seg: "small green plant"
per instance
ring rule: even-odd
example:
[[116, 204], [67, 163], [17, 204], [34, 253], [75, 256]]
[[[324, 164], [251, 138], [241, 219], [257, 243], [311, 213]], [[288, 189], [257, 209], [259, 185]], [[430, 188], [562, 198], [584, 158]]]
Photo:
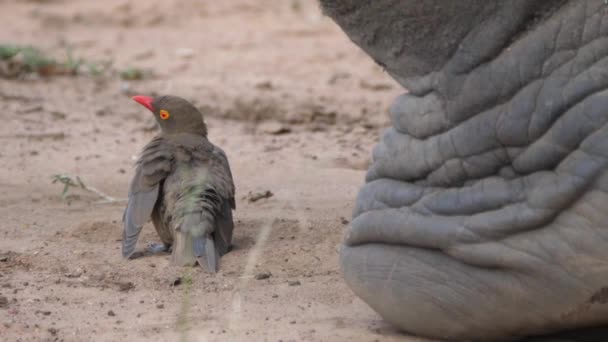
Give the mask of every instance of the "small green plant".
[[[75, 56], [68, 47], [65, 59], [57, 60], [45, 54], [38, 49], [30, 46], [22, 46], [11, 44], [0, 44], [0, 77], [4, 76], [10, 78], [29, 73], [35, 73], [43, 76], [60, 75], [77, 75], [83, 73], [87, 73], [92, 76], [101, 76], [110, 69], [113, 61], [108, 61], [92, 62]], [[3, 63], [5, 67], [2, 69]]]
[[144, 71], [138, 68], [130, 67], [128, 67], [120, 72], [120, 77], [124, 80], [140, 80], [144, 78]]
[[76, 176], [75, 179], [71, 176], [66, 174], [57, 174], [52, 176], [52, 184], [59, 183], [63, 184], [63, 189], [60, 197], [65, 200], [68, 196], [69, 190], [71, 187], [80, 188], [85, 188], [86, 186], [79, 176]]
[[0, 60], [8, 59], [11, 58], [17, 54], [21, 49], [22, 48], [12, 45], [0, 45]]
[[83, 59], [81, 58], [75, 58], [72, 53], [71, 49], [68, 49], [67, 54], [67, 58], [65, 62], [64, 61], [64, 66], [65, 68], [69, 73], [74, 75], [78, 73], [80, 67], [85, 63]]
[[102, 75], [103, 71], [103, 69], [96, 63], [87, 63], [86, 65], [90, 74], [93, 76], [98, 76]]
[[66, 174], [56, 174], [52, 176], [52, 184], [59, 183], [63, 184], [63, 189], [61, 195], [62, 199], [66, 200], [68, 198], [70, 189], [73, 188], [81, 189], [94, 194], [102, 198], [103, 199], [102, 203], [108, 203], [125, 202], [127, 199], [118, 199], [108, 195], [104, 193], [93, 187], [86, 185], [82, 179], [78, 176], [73, 176]]
[[51, 67], [57, 64], [55, 60], [46, 56], [40, 51], [31, 47], [27, 47], [23, 49], [22, 48], [21, 53], [23, 53], [25, 64], [29, 69], [31, 71], [39, 71], [45, 68]]
[[19, 46], [8, 44], [0, 44], [0, 59], [3, 60], [18, 58], [26, 72], [36, 72], [43, 73], [50, 68], [57, 66], [57, 62], [53, 59], [45, 55], [39, 50], [30, 46]]

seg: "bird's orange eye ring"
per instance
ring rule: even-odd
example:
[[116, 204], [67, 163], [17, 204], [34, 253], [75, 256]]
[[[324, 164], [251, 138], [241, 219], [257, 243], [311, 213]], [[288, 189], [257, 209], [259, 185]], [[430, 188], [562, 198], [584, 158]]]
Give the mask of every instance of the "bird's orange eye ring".
[[162, 120], [166, 120], [170, 118], [170, 115], [168, 111], [166, 110], [160, 110], [159, 115], [159, 116]]

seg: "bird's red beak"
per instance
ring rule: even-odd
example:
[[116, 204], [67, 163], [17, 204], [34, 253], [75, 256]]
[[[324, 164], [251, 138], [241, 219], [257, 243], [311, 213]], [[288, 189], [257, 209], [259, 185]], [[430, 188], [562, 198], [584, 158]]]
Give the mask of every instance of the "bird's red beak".
[[150, 111], [154, 112], [154, 110], [152, 104], [152, 103], [154, 99], [152, 97], [140, 95], [139, 95], [131, 97], [133, 100], [139, 103], [150, 110]]

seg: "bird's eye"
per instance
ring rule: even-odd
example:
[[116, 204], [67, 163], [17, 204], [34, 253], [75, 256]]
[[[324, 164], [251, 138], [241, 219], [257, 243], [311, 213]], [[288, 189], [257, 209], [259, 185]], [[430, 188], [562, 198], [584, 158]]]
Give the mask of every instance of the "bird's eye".
[[159, 115], [162, 120], [166, 120], [169, 119], [170, 115], [168, 111], [166, 110], [160, 110]]

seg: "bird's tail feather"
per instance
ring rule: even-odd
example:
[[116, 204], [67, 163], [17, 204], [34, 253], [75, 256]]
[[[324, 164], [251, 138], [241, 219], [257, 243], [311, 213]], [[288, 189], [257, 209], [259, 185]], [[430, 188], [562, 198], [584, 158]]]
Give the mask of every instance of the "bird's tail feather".
[[193, 266], [198, 262], [201, 267], [205, 268], [212, 273], [216, 273], [218, 269], [219, 259], [219, 254], [214, 241], [210, 235], [195, 237], [190, 234], [178, 232], [175, 237], [172, 254], [172, 261], [176, 264], [182, 266]]
[[196, 259], [201, 267], [206, 267], [203, 265], [206, 265], [208, 271], [212, 273], [216, 273], [218, 268], [219, 258], [219, 254], [214, 242], [211, 236], [208, 235], [206, 236], [194, 238], [194, 242], [193, 246]]

